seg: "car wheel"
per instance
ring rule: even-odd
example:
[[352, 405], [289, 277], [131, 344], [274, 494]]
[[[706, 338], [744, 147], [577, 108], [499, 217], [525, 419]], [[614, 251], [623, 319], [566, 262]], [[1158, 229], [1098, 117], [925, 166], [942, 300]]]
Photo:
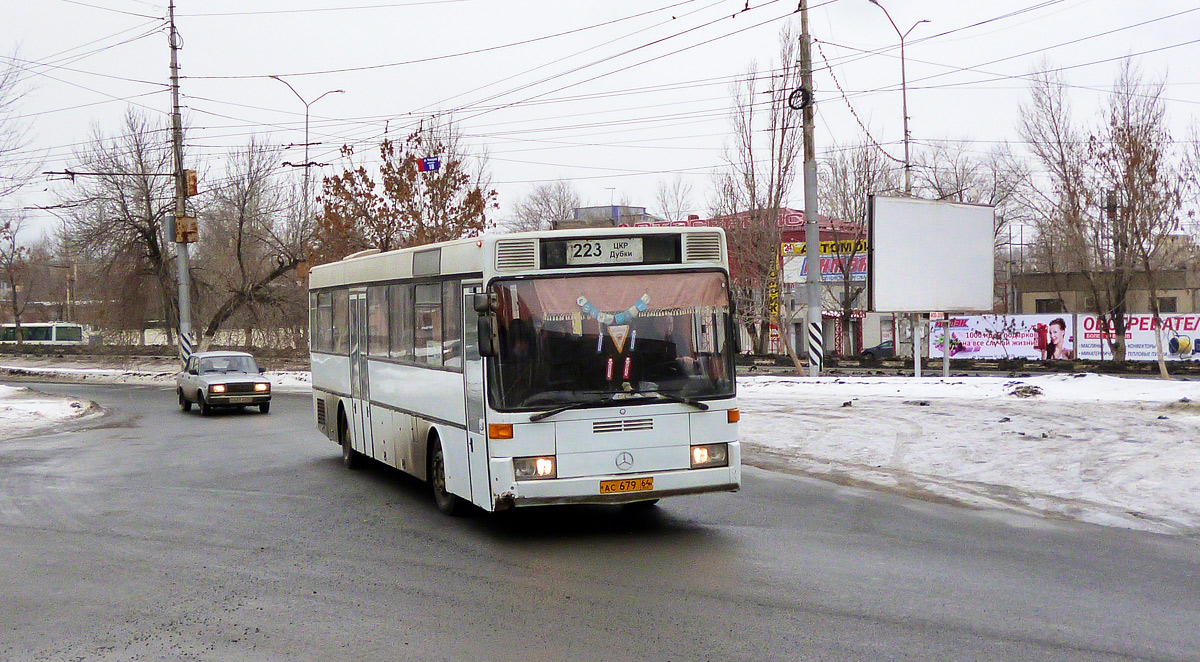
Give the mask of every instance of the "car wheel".
[[212, 407], [207, 403], [203, 393], [198, 392], [197, 396], [198, 396], [197, 404], [201, 415], [207, 417], [212, 413]]
[[346, 420], [344, 414], [339, 414], [338, 427], [338, 439], [342, 449], [342, 462], [347, 469], [356, 470], [361, 466], [361, 462], [359, 453], [353, 449]]
[[183, 389], [177, 389], [180, 407], [183, 412], [190, 412], [192, 405], [191, 401], [186, 398], [182, 390]]
[[269, 413], [270, 407], [270, 402], [266, 403], [259, 404], [260, 413], [265, 414]]
[[871, 352], [864, 352], [862, 355], [863, 358], [869, 360], [873, 360], [875, 357], [873, 353]]
[[455, 495], [448, 492], [446, 485], [444, 454], [439, 439], [434, 438], [430, 451], [429, 477], [432, 491], [438, 508], [443, 514], [454, 516], [460, 514], [463, 510], [463, 504], [461, 499]]

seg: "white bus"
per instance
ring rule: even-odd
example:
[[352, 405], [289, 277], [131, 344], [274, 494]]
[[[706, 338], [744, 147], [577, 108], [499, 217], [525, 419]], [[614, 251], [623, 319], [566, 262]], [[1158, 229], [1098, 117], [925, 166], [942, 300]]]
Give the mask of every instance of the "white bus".
[[452, 514], [468, 501], [489, 512], [525, 505], [652, 503], [665, 496], [739, 490], [741, 478], [734, 371], [735, 334], [731, 312], [725, 235], [721, 229], [676, 227], [567, 230], [487, 236], [388, 252], [367, 251], [312, 269], [310, 276], [311, 360], [314, 410], [318, 429], [342, 448], [343, 462], [352, 469], [366, 456], [428, 481], [441, 511]]
[[[24, 323], [20, 325], [21, 338], [23, 343], [35, 345], [82, 345], [86, 343], [85, 327], [81, 324], [64, 322], [50, 322], [48, 323]], [[17, 324], [7, 323], [0, 325], [0, 343], [9, 344], [17, 344]]]

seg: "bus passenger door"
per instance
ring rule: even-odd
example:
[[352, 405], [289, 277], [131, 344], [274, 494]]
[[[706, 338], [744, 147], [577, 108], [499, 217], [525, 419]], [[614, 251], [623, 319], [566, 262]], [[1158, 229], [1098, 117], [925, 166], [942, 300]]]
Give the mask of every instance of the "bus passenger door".
[[374, 457], [372, 442], [372, 429], [370, 413], [369, 382], [368, 378], [366, 345], [367, 339], [367, 309], [365, 292], [352, 292], [349, 299], [350, 311], [350, 383], [353, 421], [351, 423], [355, 449], [370, 457]]
[[483, 362], [479, 354], [477, 333], [476, 332], [478, 315], [474, 312], [471, 295], [483, 291], [480, 285], [464, 285], [461, 324], [464, 353], [463, 360], [465, 407], [468, 444], [468, 463], [470, 478], [472, 502], [489, 510], [492, 506], [488, 459], [484, 400], [485, 396]]

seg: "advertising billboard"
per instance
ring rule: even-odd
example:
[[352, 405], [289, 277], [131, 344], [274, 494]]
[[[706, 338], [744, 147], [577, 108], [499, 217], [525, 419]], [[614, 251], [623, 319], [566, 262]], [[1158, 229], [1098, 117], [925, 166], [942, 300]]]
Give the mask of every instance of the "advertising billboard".
[[[1052, 359], [1068, 360], [1074, 358], [1076, 345], [1073, 319], [1072, 315], [1047, 314], [1043, 315], [986, 315], [954, 317], [950, 321], [950, 359], [1002, 360], [1007, 359], [1045, 360]], [[939, 324], [931, 329], [929, 355], [931, 359], [944, 357], [945, 325]]]
[[869, 310], [882, 312], [977, 311], [991, 310], [993, 305], [994, 255], [994, 207], [903, 197], [871, 196], [868, 219], [868, 286]]
[[[1037, 360], [1070, 360], [1107, 361], [1113, 358], [1107, 339], [1112, 338], [1112, 333], [1104, 331], [1100, 320], [1096, 315], [1044, 314], [1040, 315], [985, 315], [952, 317], [950, 329], [950, 358], [990, 360], [1014, 359]], [[1168, 361], [1200, 361], [1200, 314], [1167, 314], [1162, 316], [1161, 330], [1164, 359]], [[1156, 327], [1152, 314], [1127, 314], [1125, 338], [1126, 361], [1157, 361], [1156, 335]], [[932, 328], [928, 350], [930, 358], [943, 358], [944, 325], [938, 324]]]
[[[1161, 329], [1164, 358], [1169, 361], [1200, 361], [1196, 343], [1200, 341], [1200, 314], [1164, 314]], [[1152, 314], [1127, 314], [1125, 318], [1126, 328], [1125, 337], [1126, 359], [1130, 361], [1157, 361], [1157, 351], [1155, 338], [1156, 328]], [[1079, 344], [1079, 358], [1086, 360], [1112, 360], [1112, 352], [1106, 340], [1112, 336], [1112, 332], [1103, 330], [1100, 319], [1093, 315], [1079, 315], [1079, 324], [1081, 328]]]

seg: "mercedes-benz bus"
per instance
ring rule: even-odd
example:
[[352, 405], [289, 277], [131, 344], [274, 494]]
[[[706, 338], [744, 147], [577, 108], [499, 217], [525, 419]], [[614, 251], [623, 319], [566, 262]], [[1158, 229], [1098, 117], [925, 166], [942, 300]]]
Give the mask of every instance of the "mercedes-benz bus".
[[736, 352], [725, 235], [720, 228], [597, 228], [491, 235], [388, 252], [366, 251], [312, 269], [309, 278], [313, 406], [317, 428], [341, 447], [343, 462], [352, 469], [368, 457], [430, 482], [439, 509], [452, 515], [469, 502], [487, 511], [550, 504], [651, 504], [667, 496], [739, 490], [741, 479], [734, 360]]

